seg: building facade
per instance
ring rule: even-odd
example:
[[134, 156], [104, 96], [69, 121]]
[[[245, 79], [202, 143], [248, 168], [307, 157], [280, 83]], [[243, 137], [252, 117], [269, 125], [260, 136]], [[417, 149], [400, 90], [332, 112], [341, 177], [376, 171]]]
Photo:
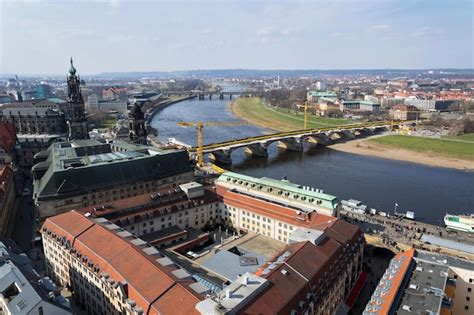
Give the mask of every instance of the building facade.
[[15, 207], [16, 193], [14, 181], [13, 176], [13, 170], [11, 165], [0, 165], [0, 236], [3, 237], [7, 236], [9, 228], [13, 222], [15, 215]]
[[47, 219], [41, 230], [48, 274], [56, 281], [70, 289], [79, 305], [83, 307], [88, 314], [131, 314], [135, 315], [150, 314], [199, 314], [195, 309], [196, 303], [203, 299], [207, 289], [194, 281], [186, 271], [180, 268], [157, 250], [111, 222], [101, 218], [92, 220], [77, 212], [73, 211]]
[[474, 306], [474, 263], [465, 260], [426, 251], [412, 249], [396, 255], [391, 261], [365, 309], [363, 315], [402, 314], [400, 315], [419, 314], [464, 315], [471, 314]]
[[390, 117], [395, 120], [415, 120], [419, 118], [420, 111], [414, 106], [406, 105], [396, 105], [389, 109], [389, 111]]
[[61, 111], [53, 109], [40, 107], [13, 107], [11, 108], [6, 108], [2, 110], [2, 119], [4, 122], [13, 123], [17, 134], [64, 134], [66, 130], [64, 116]]
[[0, 121], [0, 164], [7, 164], [11, 163], [14, 159], [14, 150], [16, 142], [16, 137], [15, 126], [11, 123], [7, 123]]
[[201, 184], [193, 183], [199, 186], [199, 192], [195, 195], [190, 195], [182, 190], [180, 187], [170, 190], [164, 190], [150, 194], [144, 194], [120, 200], [108, 202], [103, 204], [93, 205], [76, 210], [84, 214], [88, 213], [92, 217], [99, 217], [104, 218], [119, 226], [125, 230], [139, 237], [149, 234], [164, 231], [168, 229], [176, 227], [181, 230], [185, 230], [189, 228], [200, 230], [204, 228], [221, 222], [221, 215], [219, 205], [219, 201], [215, 192], [210, 187], [204, 188]]
[[69, 306], [69, 302], [61, 293], [58, 287], [47, 277], [41, 278], [33, 268], [30, 260], [14, 243], [8, 240], [2, 240], [0, 243], [0, 258], [1, 262], [0, 267], [0, 309], [2, 314], [12, 314], [38, 315], [36, 314], [67, 315], [72, 314]]
[[161, 189], [173, 189], [184, 183], [192, 181], [194, 177], [193, 170], [190, 164], [187, 152], [176, 150], [166, 151], [151, 147], [120, 142], [104, 143], [93, 140], [77, 140], [68, 142], [53, 143], [48, 150], [36, 154], [35, 159], [36, 164], [32, 169], [34, 190], [33, 197], [36, 203], [39, 214], [42, 218], [54, 215], [69, 210], [131, 197], [146, 193], [152, 193]]

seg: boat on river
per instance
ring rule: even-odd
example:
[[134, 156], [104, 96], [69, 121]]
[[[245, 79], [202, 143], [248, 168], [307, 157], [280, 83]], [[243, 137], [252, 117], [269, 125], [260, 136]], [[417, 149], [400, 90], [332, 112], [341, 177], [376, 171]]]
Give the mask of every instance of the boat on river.
[[444, 218], [444, 222], [445, 224], [447, 229], [457, 230], [460, 231], [465, 232], [474, 233], [474, 214], [464, 215], [456, 215], [446, 214]]
[[350, 200], [342, 200], [341, 203], [342, 209], [346, 211], [353, 212], [359, 214], [365, 214], [367, 211], [367, 205], [362, 204], [362, 202], [358, 200], [352, 199], [348, 199]]

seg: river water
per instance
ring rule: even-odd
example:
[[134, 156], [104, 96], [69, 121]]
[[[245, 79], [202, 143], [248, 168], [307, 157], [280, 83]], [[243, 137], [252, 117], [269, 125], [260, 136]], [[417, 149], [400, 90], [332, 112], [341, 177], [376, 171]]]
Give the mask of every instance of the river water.
[[[361, 200], [370, 207], [386, 211], [393, 211], [395, 202], [399, 204], [399, 211], [415, 211], [417, 220], [440, 225], [445, 213], [460, 214], [474, 211], [474, 173], [377, 158], [341, 152], [327, 148], [305, 144], [305, 152], [295, 152], [279, 151], [273, 143], [269, 148], [269, 158], [247, 157], [241, 148], [232, 153], [232, 166], [224, 168], [252, 176], [279, 178], [287, 176], [290, 181], [303, 185], [318, 188], [336, 196], [341, 200], [351, 198]], [[151, 125], [158, 130], [161, 142], [171, 137], [188, 144], [195, 145], [197, 136], [195, 127], [182, 128], [176, 125], [178, 121], [240, 121], [233, 116], [228, 108], [229, 100], [219, 100], [216, 96], [211, 100], [190, 100], [181, 102], [168, 107], [156, 114]], [[203, 136], [204, 144], [262, 134], [269, 131], [255, 126], [204, 127]]]

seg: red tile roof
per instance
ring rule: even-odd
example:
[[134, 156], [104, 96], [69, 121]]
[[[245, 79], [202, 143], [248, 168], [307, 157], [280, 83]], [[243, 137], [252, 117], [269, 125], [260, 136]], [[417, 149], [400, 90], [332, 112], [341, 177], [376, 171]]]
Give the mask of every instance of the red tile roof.
[[[170, 273], [176, 267], [163, 267], [153, 260], [159, 257], [146, 255], [141, 249], [115, 233], [89, 219], [77, 212], [71, 211], [47, 219], [43, 226], [43, 234], [46, 229], [70, 241], [73, 248], [77, 250], [91, 262], [100, 269], [99, 273], [105, 272], [109, 274], [110, 278], [117, 282], [126, 281], [128, 285], [128, 296], [136, 302], [137, 306], [141, 306], [146, 313], [149, 308], [152, 314], [159, 314], [161, 309], [169, 309], [177, 305], [169, 305], [165, 302], [171, 299], [168, 294], [171, 290], [179, 294], [172, 298], [176, 301], [181, 300], [185, 302], [179, 306], [189, 314], [198, 313], [194, 309], [195, 303], [203, 298], [190, 289], [178, 283], [178, 279]], [[192, 305], [187, 305], [186, 302], [192, 302]]]
[[292, 309], [299, 309], [299, 301], [306, 301], [306, 294], [311, 291], [312, 286], [317, 286], [316, 296], [323, 290], [323, 286], [319, 281], [324, 279], [325, 273], [329, 278], [324, 280], [324, 285], [331, 286], [338, 274], [334, 272], [330, 274], [330, 266], [335, 264], [339, 254], [342, 250], [341, 244], [328, 238], [316, 246], [310, 242], [303, 242], [291, 244], [284, 250], [291, 253], [284, 263], [277, 263], [277, 267], [272, 270], [267, 274], [263, 274], [263, 269], [268, 266], [271, 262], [269, 262], [257, 271], [257, 275], [264, 277], [271, 282], [271, 286], [259, 296], [246, 306], [243, 314], [289, 314]]
[[[302, 211], [274, 203], [275, 202], [268, 201], [258, 198], [242, 194], [228, 189], [227, 191], [223, 192], [221, 196], [225, 204], [250, 210], [258, 214], [267, 216], [271, 218], [299, 226], [303, 227], [314, 228], [323, 230], [328, 227], [337, 220], [335, 217], [320, 214], [315, 211], [308, 214], [306, 214]], [[299, 211], [301, 214], [297, 214]]]

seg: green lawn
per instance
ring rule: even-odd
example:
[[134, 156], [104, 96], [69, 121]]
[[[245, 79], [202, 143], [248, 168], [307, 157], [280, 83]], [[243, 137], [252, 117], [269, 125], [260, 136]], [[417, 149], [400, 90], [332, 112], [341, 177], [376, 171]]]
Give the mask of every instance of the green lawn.
[[[276, 130], [284, 131], [304, 129], [304, 117], [303, 112], [296, 113], [283, 108], [271, 108], [264, 106], [263, 101], [259, 98], [238, 98], [233, 105], [233, 111], [236, 115], [262, 126]], [[353, 121], [340, 118], [335, 118], [319, 117], [312, 115], [308, 115], [308, 128], [319, 128], [353, 123]]]
[[474, 133], [467, 133], [469, 134], [465, 134], [458, 136], [450, 136], [442, 137], [445, 139], [461, 140], [464, 141], [470, 141], [474, 142]]
[[114, 119], [107, 119], [100, 122], [100, 127], [103, 128], [111, 128], [118, 122]]
[[470, 143], [454, 141], [447, 139], [437, 139], [421, 137], [400, 135], [391, 135], [370, 139], [369, 141], [392, 147], [394, 147], [416, 151], [420, 152], [435, 153], [444, 156], [470, 160], [474, 160], [474, 143]]

